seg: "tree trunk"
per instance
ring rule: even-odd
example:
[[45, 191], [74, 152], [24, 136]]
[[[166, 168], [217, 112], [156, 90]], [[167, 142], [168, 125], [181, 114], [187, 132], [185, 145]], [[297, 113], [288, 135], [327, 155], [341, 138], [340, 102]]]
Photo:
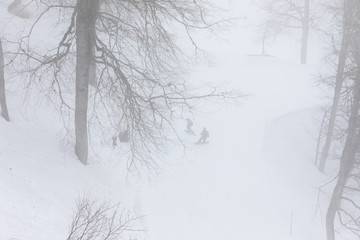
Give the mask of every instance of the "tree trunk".
[[327, 240], [335, 240], [334, 223], [336, 213], [341, 203], [341, 198], [343, 194], [344, 187], [353, 168], [356, 161], [355, 156], [359, 149], [360, 134], [359, 107], [360, 95], [360, 91], [359, 76], [355, 83], [354, 92], [354, 100], [351, 112], [347, 134], [347, 137], [340, 161], [340, 167], [338, 180], [334, 190], [332, 196], [326, 217], [326, 224]]
[[92, 59], [95, 40], [95, 25], [97, 17], [98, 6], [99, 6], [98, 0], [78, 0], [77, 5], [76, 32], [76, 50], [77, 54], [76, 67], [76, 88], [75, 111], [75, 127], [76, 141], [75, 152], [79, 159], [83, 164], [87, 164], [88, 152], [88, 141], [87, 120], [88, 98], [88, 93], [90, 76]]
[[269, 22], [266, 22], [266, 24], [262, 38], [262, 54], [264, 57], [265, 53], [265, 43], [267, 38], [269, 25]]
[[[339, 59], [337, 68], [335, 88], [333, 100], [328, 127], [326, 135], [326, 139], [321, 155], [319, 167], [320, 172], [324, 173], [326, 163], [331, 145], [336, 118], [338, 107], [340, 99], [343, 80], [344, 76], [344, 72], [347, 56], [349, 46], [350, 36], [349, 31], [348, 20], [344, 19], [343, 35], [341, 47], [339, 55]], [[344, 17], [347, 18], [347, 12], [345, 9], [344, 13]], [[348, 7], [344, 6], [344, 9]]]
[[341, 202], [341, 197], [343, 193], [344, 187], [346, 183], [347, 179], [344, 173], [344, 176], [339, 177], [338, 181], [334, 189], [326, 217], [326, 228], [327, 240], [335, 240], [334, 222], [336, 213]]
[[335, 90], [333, 100], [328, 127], [326, 135], [326, 138], [324, 146], [321, 155], [319, 167], [319, 170], [324, 173], [325, 167], [329, 152], [331, 146], [333, 133], [335, 125], [336, 117], [339, 103], [341, 94], [341, 90], [343, 81], [343, 77], [346, 59], [348, 44], [343, 41], [339, 58], [336, 77]]
[[93, 44], [93, 47], [91, 51], [92, 55], [91, 56], [90, 66], [89, 73], [89, 84], [94, 87], [96, 88], [97, 86], [96, 70], [95, 53], [95, 47]]
[[4, 119], [8, 121], [10, 121], [10, 119], [8, 111], [6, 102], [5, 85], [4, 66], [4, 58], [2, 45], [1, 38], [0, 40], [0, 98], [1, 114]]
[[308, 39], [310, 23], [310, 0], [303, 0], [305, 1], [304, 16], [302, 24], [302, 31], [301, 50], [301, 64], [306, 64], [307, 62], [307, 55]]

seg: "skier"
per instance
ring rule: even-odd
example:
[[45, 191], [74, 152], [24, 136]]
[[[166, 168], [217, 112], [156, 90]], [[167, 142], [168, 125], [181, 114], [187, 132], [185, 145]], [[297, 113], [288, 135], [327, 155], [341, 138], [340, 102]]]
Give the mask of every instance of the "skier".
[[187, 120], [187, 127], [186, 132], [192, 134], [194, 134], [193, 130], [191, 129], [193, 125], [193, 123], [189, 118], [185, 119]]
[[197, 144], [206, 143], [207, 143], [206, 141], [209, 136], [209, 133], [205, 127], [204, 127], [201, 133], [200, 134], [201, 136], [197, 143]]

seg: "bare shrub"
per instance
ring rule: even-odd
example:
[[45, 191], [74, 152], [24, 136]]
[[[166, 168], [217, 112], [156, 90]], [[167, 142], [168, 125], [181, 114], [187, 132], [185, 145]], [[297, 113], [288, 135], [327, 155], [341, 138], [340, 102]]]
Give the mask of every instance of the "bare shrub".
[[112, 206], [106, 202], [100, 203], [91, 200], [87, 197], [83, 197], [78, 199], [76, 207], [76, 211], [70, 228], [67, 240], [114, 240], [126, 238], [130, 234], [134, 234], [142, 231], [138, 229], [135, 229], [135, 225], [142, 217], [133, 217], [128, 211], [120, 210], [119, 204]]

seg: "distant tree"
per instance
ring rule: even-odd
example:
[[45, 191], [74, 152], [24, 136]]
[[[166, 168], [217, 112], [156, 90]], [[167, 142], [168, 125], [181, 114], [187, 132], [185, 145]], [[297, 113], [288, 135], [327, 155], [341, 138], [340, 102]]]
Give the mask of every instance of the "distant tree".
[[[0, 38], [0, 101], [1, 113], [2, 117], [8, 121], [10, 121], [6, 100], [5, 87], [5, 75], [4, 52], [2, 44], [2, 40]], [[13, 15], [20, 18], [26, 19], [30, 18], [31, 14], [29, 10], [29, 6], [33, 3], [33, 1], [15, 0], [13, 2], [9, 4], [8, 8], [8, 12]]]
[[310, 28], [311, 18], [310, 0], [268, 0], [266, 5], [264, 9], [268, 15], [265, 20], [264, 27], [264, 33], [262, 37], [263, 49], [263, 53], [264, 51], [265, 40], [270, 37], [275, 37], [285, 32], [301, 32], [301, 55], [300, 60], [301, 64], [306, 64], [307, 60], [308, 39], [309, 35]]
[[262, 49], [261, 53], [262, 55], [266, 55], [266, 53], [265, 49], [266, 43], [269, 38], [269, 27], [270, 23], [269, 22], [265, 22], [267, 23], [264, 23], [262, 27], [263, 27], [263, 33], [260, 37], [260, 39], [259, 39], [262, 45]]
[[[10, 121], [6, 100], [5, 78], [5, 72], [4, 53], [2, 44], [2, 40], [0, 38], [0, 101], [1, 113], [2, 117], [8, 121]], [[27, 18], [30, 16], [28, 11], [25, 9], [27, 5], [22, 5], [22, 1], [20, 0], [14, 0], [8, 7], [9, 14], [10, 13], [21, 18]]]
[[[346, 62], [348, 58], [348, 50], [350, 42], [353, 37], [354, 31], [352, 30], [354, 22], [356, 18], [351, 8], [352, 8], [351, 0], [344, 0], [341, 8], [343, 12], [341, 15], [342, 16], [341, 25], [342, 23], [341, 40], [342, 38], [340, 48], [337, 52], [338, 58], [337, 68], [336, 72], [334, 88], [334, 93], [332, 105], [330, 113], [329, 121], [326, 133], [326, 138], [325, 143], [322, 149], [320, 157], [319, 170], [322, 172], [324, 172], [327, 159], [328, 159], [329, 151], [331, 146], [337, 113], [342, 90], [343, 82], [346, 76], [345, 73]], [[339, 13], [336, 8], [332, 8], [335, 10], [334, 15], [338, 15]]]

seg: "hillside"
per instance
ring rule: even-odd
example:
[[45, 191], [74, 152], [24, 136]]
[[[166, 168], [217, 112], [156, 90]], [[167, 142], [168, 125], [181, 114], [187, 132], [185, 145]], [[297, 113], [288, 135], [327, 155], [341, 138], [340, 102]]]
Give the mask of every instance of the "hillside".
[[[137, 214], [146, 216], [143, 220], [147, 230], [147, 239], [165, 240], [170, 239], [275, 239], [279, 240], [291, 238], [301, 240], [324, 239], [323, 215], [328, 200], [326, 195], [321, 198], [321, 211], [317, 210], [317, 188], [327, 180], [314, 169], [313, 162], [315, 142], [320, 112], [317, 91], [312, 88], [312, 66], [306, 67], [272, 58], [232, 57], [227, 56], [218, 62], [216, 67], [202, 67], [190, 77], [199, 80], [210, 79], [215, 82], [222, 81], [251, 95], [238, 105], [221, 105], [214, 108], [212, 103], [202, 105], [202, 112], [193, 118], [196, 136], [181, 134], [186, 147], [185, 153], [181, 147], [171, 147], [163, 162], [161, 176], [153, 177], [149, 184], [146, 177], [139, 181], [127, 174], [125, 168], [125, 159], [118, 157], [119, 151], [112, 152], [108, 146], [102, 146], [106, 150], [92, 158], [91, 165], [83, 166], [76, 160], [70, 143], [66, 143], [61, 123], [56, 117], [45, 117], [47, 112], [37, 108], [38, 116], [24, 121], [14, 107], [9, 106], [16, 119], [11, 123], [0, 120], [0, 188], [2, 192], [0, 222], [0, 239], [65, 239], [77, 198], [83, 194], [99, 201], [121, 202], [123, 206]], [[194, 145], [200, 131], [205, 125], [210, 133], [210, 144], [200, 146]], [[185, 122], [178, 122], [179, 132], [185, 127]]]
[[[221, 239], [236, 240], [325, 240], [324, 218], [332, 185], [319, 195], [318, 188], [329, 180], [329, 176], [321, 175], [314, 166], [316, 139], [322, 114], [321, 109], [325, 102], [321, 90], [315, 84], [319, 66], [315, 64], [301, 65], [294, 62], [297, 55], [292, 44], [276, 43], [271, 49], [277, 56], [265, 57], [257, 55], [259, 48], [254, 42], [256, 35], [249, 20], [226, 36], [229, 44], [204, 37], [200, 42], [211, 51], [203, 63], [192, 67], [185, 78], [195, 86], [218, 86], [243, 93], [245, 97], [235, 104], [230, 101], [201, 101], [194, 110], [195, 114], [187, 116], [175, 122], [182, 144], [169, 144], [166, 153], [159, 161], [159, 171], [146, 172], [141, 176], [127, 170], [127, 144], [120, 144], [115, 149], [111, 145], [111, 139], [93, 142], [88, 166], [84, 166], [75, 158], [73, 133], [65, 131], [58, 107], [53, 107], [51, 94], [32, 89], [29, 96], [24, 94], [20, 79], [16, 72], [7, 72], [9, 108], [12, 122], [0, 121], [0, 240], [66, 240], [78, 199], [84, 196], [98, 202], [120, 203], [120, 208], [137, 216], [144, 216], [136, 227], [147, 231], [136, 233], [137, 239], [162, 240], [217, 240]], [[5, 6], [12, 1], [6, 0], [0, 6], [1, 29], [7, 39], [17, 39], [29, 25], [30, 20], [18, 19], [8, 14]], [[56, 33], [54, 29], [49, 31], [52, 21], [44, 21], [45, 25], [35, 31], [34, 43], [41, 47], [44, 39], [52, 41], [47, 37]], [[231, 12], [247, 17], [257, 14], [257, 10], [250, 0], [238, 4]], [[205, 145], [195, 145], [203, 126], [210, 131], [209, 143]], [[184, 133], [186, 117], [193, 119], [195, 136]], [[318, 62], [313, 55], [309, 62]], [[315, 40], [311, 48], [316, 48]], [[15, 47], [9, 43], [5, 47]]]
[[[189, 145], [185, 163], [171, 172], [161, 183], [146, 191], [143, 199], [151, 199], [143, 201], [144, 209], [149, 209], [150, 239], [255, 239], [295, 239], [304, 240], [325, 238], [323, 220], [329, 196], [321, 194], [320, 201], [318, 206], [318, 187], [328, 179], [317, 171], [313, 163], [315, 154], [317, 129], [322, 114], [316, 92], [312, 87], [311, 73], [313, 66], [306, 67], [272, 58], [254, 58], [250, 57], [230, 59], [228, 55], [224, 64], [213, 69], [203, 70], [196, 78], [218, 79], [219, 75], [226, 78], [228, 83], [238, 86], [253, 94], [239, 106], [230, 106], [210, 112], [204, 117], [197, 119], [196, 130], [200, 131], [202, 126], [206, 126], [210, 132], [210, 144], [201, 147]], [[185, 140], [198, 138], [184, 135]]]

